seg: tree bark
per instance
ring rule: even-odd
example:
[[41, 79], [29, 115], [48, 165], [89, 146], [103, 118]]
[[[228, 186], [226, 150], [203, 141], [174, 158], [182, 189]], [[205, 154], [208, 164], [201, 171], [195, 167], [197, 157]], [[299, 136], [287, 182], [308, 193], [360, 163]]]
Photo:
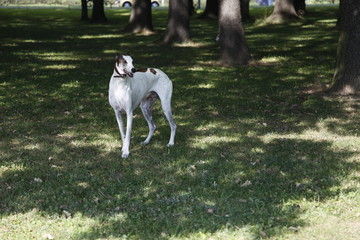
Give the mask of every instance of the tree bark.
[[243, 22], [249, 21], [251, 19], [250, 16], [250, 9], [249, 11], [250, 0], [240, 0], [241, 8], [241, 17]]
[[107, 21], [107, 19], [105, 15], [104, 8], [104, 0], [93, 0], [93, 8], [91, 22], [98, 22], [102, 23]]
[[[200, 17], [201, 18], [206, 18], [217, 19], [219, 14], [219, 0], [207, 0], [205, 9], [203, 13]], [[245, 22], [251, 20], [250, 13], [250, 9], [249, 11], [250, 5], [250, 0], [239, 0], [241, 5], [241, 17], [243, 22]]]
[[298, 15], [302, 15], [305, 14], [306, 10], [306, 5], [305, 0], [294, 0], [294, 8], [296, 12]]
[[219, 18], [219, 22], [220, 40], [219, 39], [220, 47], [220, 63], [223, 65], [228, 65], [232, 66], [237, 65], [247, 65], [251, 57], [250, 52], [247, 45], [241, 19], [240, 0], [220, 0]]
[[206, 3], [205, 9], [203, 13], [200, 17], [201, 18], [209, 18], [216, 19], [218, 18], [219, 0], [207, 0]]
[[81, 0], [81, 21], [85, 21], [89, 20], [88, 13], [87, 4], [87, 0]]
[[169, 15], [168, 19], [167, 28], [165, 34], [161, 40], [165, 44], [169, 44], [191, 42], [190, 31], [189, 7], [189, 0], [170, 0], [169, 5]]
[[196, 13], [194, 5], [194, 1], [193, 0], [189, 0], [189, 15], [191, 16]]
[[153, 32], [152, 18], [151, 7], [151, 0], [133, 0], [133, 4], [129, 22], [125, 28], [125, 31], [128, 32], [135, 33], [148, 34]]
[[300, 19], [295, 10], [294, 5], [294, 0], [276, 0], [275, 3], [274, 9], [272, 13], [265, 21], [265, 22], [270, 23], [281, 23], [291, 21], [295, 21]]
[[340, 35], [338, 44], [337, 65], [333, 80], [334, 83], [330, 90], [330, 92], [344, 95], [360, 93], [360, 1], [356, 0], [342, 0], [340, 3], [340, 12], [341, 20], [338, 24], [340, 29]]

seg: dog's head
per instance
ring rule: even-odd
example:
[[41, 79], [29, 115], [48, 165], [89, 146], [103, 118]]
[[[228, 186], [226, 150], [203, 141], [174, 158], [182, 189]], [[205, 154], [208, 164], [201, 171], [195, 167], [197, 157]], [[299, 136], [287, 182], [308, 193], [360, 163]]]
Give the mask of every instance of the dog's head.
[[136, 71], [134, 66], [133, 65], [133, 59], [128, 55], [121, 55], [117, 54], [115, 57], [115, 72], [121, 76], [126, 76], [133, 77], [133, 76], [135, 72]]

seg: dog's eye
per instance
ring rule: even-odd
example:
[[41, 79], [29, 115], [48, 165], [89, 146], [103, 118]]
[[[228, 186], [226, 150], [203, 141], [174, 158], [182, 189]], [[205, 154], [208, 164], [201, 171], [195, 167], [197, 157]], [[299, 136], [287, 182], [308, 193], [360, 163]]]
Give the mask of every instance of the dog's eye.
[[127, 64], [127, 61], [125, 60], [124, 59], [123, 64]]

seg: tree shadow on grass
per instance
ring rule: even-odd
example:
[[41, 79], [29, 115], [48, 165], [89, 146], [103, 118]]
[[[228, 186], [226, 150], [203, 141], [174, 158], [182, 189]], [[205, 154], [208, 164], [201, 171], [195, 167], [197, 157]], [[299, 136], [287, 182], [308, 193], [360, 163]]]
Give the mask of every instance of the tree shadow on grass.
[[[52, 98], [50, 106], [55, 108], [46, 112], [49, 107], [46, 101], [33, 107], [27, 102], [29, 108], [38, 111], [32, 118], [27, 111], [21, 113], [27, 121], [20, 124], [20, 118], [13, 123], [7, 118], [7, 129], [2, 128], [2, 135], [8, 142], [2, 145], [4, 156], [2, 166], [9, 166], [10, 170], [3, 173], [1, 179], [5, 186], [2, 190], [2, 216], [30, 211], [35, 208], [45, 215], [59, 216], [64, 218], [79, 215], [94, 219], [98, 222], [89, 230], [71, 237], [75, 239], [91, 239], [128, 236], [140, 239], [147, 238], [169, 238], [175, 236], [189, 236], [201, 233], [214, 233], [226, 229], [230, 230], [245, 229], [252, 237], [258, 237], [265, 232], [269, 236], [276, 236], [307, 225], [299, 216], [307, 210], [292, 202], [305, 198], [320, 201], [335, 197], [341, 190], [341, 180], [358, 168], [358, 164], [346, 160], [358, 153], [334, 148], [331, 140], [315, 141], [300, 137], [295, 139], [278, 137], [265, 141], [262, 137], [270, 132], [298, 134], [334, 111], [334, 103], [315, 98], [306, 104], [296, 107], [285, 129], [278, 120], [288, 120], [289, 115], [272, 115], [266, 111], [268, 104], [279, 103], [277, 97], [267, 94], [267, 100], [260, 85], [252, 83], [252, 89], [259, 97], [249, 97], [238, 93], [244, 89], [229, 87], [230, 81], [222, 81], [213, 89], [190, 88], [180, 84], [178, 91], [185, 91], [180, 102], [178, 96], [174, 99], [179, 127], [176, 146], [169, 150], [164, 147], [169, 131], [164, 120], [160, 120], [159, 132], [148, 147], [136, 147], [142, 133], [146, 133], [146, 123], [135, 122], [132, 143], [132, 157], [126, 160], [120, 160], [119, 142], [109, 146], [109, 142], [119, 138], [112, 111], [104, 107], [107, 101], [101, 96], [72, 104], [70, 99], [80, 93], [77, 86], [57, 91], [57, 98]], [[323, 107], [319, 115], [302, 119], [319, 104]], [[219, 89], [233, 89], [213, 99]], [[158, 121], [162, 114], [158, 113], [154, 115]], [[296, 126], [299, 121], [305, 121], [304, 125]], [[74, 105], [69, 112], [69, 103]], [[202, 121], [193, 121], [198, 117]], [[279, 112], [272, 107], [272, 112]]]
[[[2, 192], [2, 216], [29, 211], [35, 208], [47, 215], [70, 217], [80, 214], [99, 221], [91, 230], [72, 236], [73, 239], [91, 239], [128, 236], [141, 239], [165, 238], [173, 236], [188, 236], [198, 233], [213, 233], [225, 229], [234, 230], [244, 228], [254, 237], [259, 237], [262, 232], [266, 232], [267, 236], [274, 236], [308, 224], [299, 217], [306, 210], [294, 202], [305, 199], [321, 202], [337, 196], [341, 191], [341, 181], [354, 170], [359, 170], [359, 164], [347, 160], [358, 153], [345, 150], [335, 150], [331, 141], [316, 141], [304, 139], [292, 139], [276, 138], [265, 142], [257, 136], [249, 137], [244, 136], [239, 139], [225, 142], [207, 143], [198, 147], [194, 144], [187, 144], [180, 139], [179, 144], [168, 152], [156, 143], [137, 151], [128, 160], [120, 160], [118, 150], [104, 151], [100, 145], [89, 144], [86, 138], [92, 138], [88, 135], [45, 137], [33, 135], [31, 141], [38, 146], [31, 149], [30, 143], [17, 145], [9, 144], [12, 149], [8, 151], [7, 163], [17, 165], [19, 169], [13, 168], [2, 175], [2, 181], [6, 187]], [[195, 131], [196, 136], [209, 137], [209, 131]]]
[[[110, 109], [106, 112], [101, 99], [93, 99], [91, 108], [80, 109], [54, 117], [55, 112], [38, 111], [37, 116], [46, 117], [42, 120], [29, 119], [28, 123], [16, 123], [17, 128], [2, 129], [2, 136], [9, 141], [2, 144], [4, 159], [2, 165], [10, 167], [2, 176], [2, 181], [6, 187], [2, 191], [2, 215], [31, 211], [35, 208], [47, 215], [72, 217], [78, 214], [94, 219], [98, 222], [88, 231], [71, 237], [78, 239], [95, 239], [103, 237], [165, 238], [175, 236], [188, 236], [202, 232], [213, 233], [222, 230], [246, 229], [251, 236], [258, 237], [265, 232], [269, 236], [275, 236], [308, 224], [299, 217], [306, 210], [294, 202], [305, 198], [320, 202], [336, 196], [341, 192], [341, 181], [353, 171], [359, 169], [358, 163], [347, 161], [358, 152], [336, 149], [331, 140], [312, 140], [300, 135], [296, 138], [278, 137], [264, 139], [265, 135], [272, 132], [284, 134], [292, 133], [299, 134], [335, 110], [332, 102], [321, 102], [323, 110], [319, 115], [307, 119], [301, 127], [296, 124], [312, 106], [296, 110], [293, 122], [289, 121], [286, 128], [277, 128], [280, 116], [272, 116], [262, 110], [267, 108], [268, 100], [261, 98], [248, 98], [257, 108], [241, 107], [246, 111], [230, 114], [227, 108], [240, 99], [238, 92], [220, 96], [215, 100], [205, 97], [215, 95], [214, 91], [228, 87], [229, 81], [222, 81], [214, 90], [194, 89], [182, 95], [185, 105], [191, 103], [192, 110], [178, 109], [180, 126], [175, 147], [168, 150], [163, 146], [169, 133], [164, 120], [160, 121], [159, 132], [149, 147], [136, 147], [141, 132], [146, 132], [146, 127], [134, 122], [133, 156], [126, 160], [120, 160], [119, 143], [108, 145], [118, 135], [115, 122]], [[77, 88], [63, 92], [67, 104]], [[207, 100], [205, 105], [191, 96], [196, 93]], [[39, 104], [40, 108], [48, 109], [47, 105]], [[255, 84], [252, 88], [261, 95]], [[191, 120], [202, 116], [200, 121]], [[314, 99], [310, 104], [319, 104]], [[92, 114], [95, 108], [99, 114]], [[245, 96], [243, 104], [248, 104]], [[205, 108], [208, 103], [213, 108]], [[158, 120], [160, 113], [155, 115]], [[263, 120], [268, 126], [262, 125]]]

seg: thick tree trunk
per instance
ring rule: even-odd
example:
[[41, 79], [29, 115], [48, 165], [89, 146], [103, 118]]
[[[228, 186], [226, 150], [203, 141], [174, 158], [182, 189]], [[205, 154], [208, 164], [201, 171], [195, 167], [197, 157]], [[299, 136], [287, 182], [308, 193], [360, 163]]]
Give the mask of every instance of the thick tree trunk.
[[305, 14], [306, 10], [306, 5], [305, 0], [294, 0], [294, 8], [297, 14], [301, 15]]
[[194, 1], [193, 0], [189, 0], [189, 15], [191, 16], [196, 13], [194, 5]]
[[[208, 18], [217, 19], [219, 14], [219, 0], [207, 0], [205, 9], [203, 13], [200, 17], [201, 18]], [[239, 0], [241, 5], [241, 17], [243, 22], [245, 22], [251, 20], [250, 15], [250, 9], [249, 11], [250, 5], [250, 0]]]
[[128, 25], [124, 28], [126, 32], [137, 33], [147, 34], [153, 32], [152, 18], [151, 7], [151, 0], [133, 0], [133, 4], [131, 14]]
[[216, 19], [218, 18], [219, 0], [207, 0], [206, 3], [205, 9], [203, 13], [200, 17], [201, 18], [209, 18]]
[[294, 5], [294, 0], [276, 0], [274, 9], [272, 13], [265, 21], [265, 22], [270, 23], [281, 23], [291, 21], [295, 21], [300, 19], [295, 10]]
[[338, 44], [337, 65], [333, 79], [334, 83], [329, 92], [343, 94], [354, 94], [360, 92], [360, 1], [356, 0], [342, 0], [340, 3], [340, 12], [341, 20], [338, 24], [341, 32]]
[[241, 17], [243, 22], [249, 21], [251, 19], [250, 16], [250, 9], [249, 11], [250, 0], [240, 0], [241, 6]]
[[81, 21], [85, 21], [89, 20], [88, 13], [87, 4], [87, 0], [81, 0]]
[[104, 0], [93, 0], [93, 8], [91, 22], [106, 22], [107, 20], [106, 15], [105, 17], [104, 6]]
[[169, 15], [168, 19], [167, 28], [164, 36], [161, 41], [165, 44], [183, 43], [191, 41], [190, 32], [189, 6], [189, 0], [170, 0], [169, 4]]
[[251, 57], [245, 38], [245, 36], [241, 20], [240, 1], [238, 0], [220, 0], [219, 21], [220, 41], [220, 60], [221, 64], [233, 66], [234, 65], [247, 65]]

